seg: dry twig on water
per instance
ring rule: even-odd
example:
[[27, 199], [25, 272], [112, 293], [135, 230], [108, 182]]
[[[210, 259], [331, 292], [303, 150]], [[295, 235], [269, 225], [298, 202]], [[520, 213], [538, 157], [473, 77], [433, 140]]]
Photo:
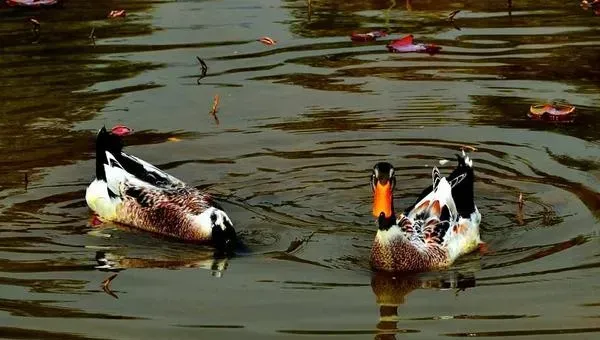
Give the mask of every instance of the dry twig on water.
[[104, 292], [117, 299], [118, 299], [118, 296], [110, 289], [110, 285], [113, 280], [115, 279], [118, 274], [116, 273], [114, 274], [113, 274], [104, 280], [101, 285]]
[[454, 21], [455, 16], [460, 12], [462, 11], [460, 10], [455, 10], [453, 11], [448, 15], [447, 20], [451, 22]]
[[33, 26], [32, 29], [32, 31], [34, 35], [34, 40], [33, 42], [35, 43], [39, 41], [41, 33], [40, 34], [41, 28], [41, 24], [38, 20], [34, 18], [30, 18], [29, 21]]
[[522, 210], [524, 205], [523, 196], [523, 194], [521, 193], [519, 193], [518, 202], [518, 206], [520, 210]]
[[462, 150], [467, 149], [471, 151], [472, 152], [478, 151], [477, 150], [477, 148], [473, 146], [467, 145], [460, 145], [461, 149]]
[[200, 80], [204, 78], [206, 76], [208, 68], [207, 65], [200, 57], [196, 56], [197, 60], [200, 62], [201, 68], [201, 74], [199, 78], [197, 80], [197, 84], [200, 84]]
[[220, 98], [218, 94], [217, 93], [214, 97], [212, 107], [209, 113], [214, 118], [217, 125], [219, 124], [219, 120], [216, 114], [217, 114], [219, 108], [218, 108], [220, 100]]
[[92, 40], [92, 42], [95, 46], [95, 39], [96, 41], [95, 32], [95, 27], [93, 27], [90, 33], [88, 38]]

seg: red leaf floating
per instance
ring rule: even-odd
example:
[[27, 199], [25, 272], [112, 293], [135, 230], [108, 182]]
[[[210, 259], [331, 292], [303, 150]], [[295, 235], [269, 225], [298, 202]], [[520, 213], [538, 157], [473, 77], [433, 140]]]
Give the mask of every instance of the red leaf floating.
[[417, 52], [423, 52], [428, 53], [432, 55], [439, 52], [442, 48], [434, 44], [424, 44], [420, 43], [418, 44], [414, 44], [413, 39], [413, 35], [408, 35], [400, 39], [395, 40], [390, 43], [386, 46], [390, 52], [402, 53]]
[[108, 14], [108, 18], [126, 17], [126, 11], [124, 10], [113, 10]]
[[111, 130], [112, 133], [118, 136], [125, 136], [130, 134], [133, 133], [133, 129], [131, 129], [123, 125], [115, 125]]
[[404, 37], [403, 38], [392, 41], [391, 43], [387, 45], [388, 48], [393, 47], [391, 48], [402, 47], [409, 45], [412, 45], [413, 43], [413, 36], [412, 34]]

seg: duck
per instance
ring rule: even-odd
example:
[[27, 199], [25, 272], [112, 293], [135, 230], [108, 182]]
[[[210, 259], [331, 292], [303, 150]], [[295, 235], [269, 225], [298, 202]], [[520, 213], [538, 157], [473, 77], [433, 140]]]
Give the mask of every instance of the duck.
[[197, 243], [212, 244], [218, 251], [231, 252], [236, 244], [236, 234], [232, 221], [223, 209], [214, 202], [210, 195], [186, 184], [182, 181], [139, 158], [122, 151], [124, 146], [123, 137], [133, 131], [123, 126], [117, 126], [109, 131], [103, 126], [98, 132], [96, 138], [96, 159], [95, 178], [87, 188], [85, 198], [88, 206], [97, 216], [101, 222], [114, 222], [158, 234], [181, 241]]
[[473, 162], [463, 149], [462, 154], [457, 154], [458, 165], [448, 177], [442, 177], [438, 168], [434, 167], [432, 171], [432, 185], [423, 190], [415, 203], [398, 215], [394, 211], [393, 192], [396, 185], [395, 171], [393, 166], [386, 162], [379, 162], [372, 168], [371, 185], [373, 193], [372, 215], [376, 217], [378, 229], [372, 246], [370, 261], [372, 268], [378, 271], [393, 272], [421, 272], [439, 270], [447, 268], [459, 257], [485, 245], [481, 240], [479, 227], [481, 220], [481, 215], [474, 201], [474, 179]]

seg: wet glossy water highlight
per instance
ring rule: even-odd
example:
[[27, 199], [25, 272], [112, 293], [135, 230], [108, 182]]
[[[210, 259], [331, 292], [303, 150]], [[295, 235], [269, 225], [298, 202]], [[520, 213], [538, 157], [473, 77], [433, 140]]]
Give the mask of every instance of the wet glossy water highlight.
[[[306, 1], [69, 1], [59, 8], [29, 11], [0, 7], [0, 281], [0, 338], [15, 339], [228, 339], [321, 338], [392, 339], [406, 336], [427, 339], [437, 337], [596, 338], [600, 330], [600, 216], [599, 19], [573, 1], [513, 1], [510, 10], [504, 1], [312, 1], [309, 8]], [[370, 213], [369, 169], [379, 160], [394, 163], [398, 179], [396, 207], [407, 207], [430, 182], [431, 168], [466, 146], [475, 147], [476, 201], [483, 216], [482, 235], [490, 252], [466, 256], [447, 271], [410, 276], [372, 274], [367, 261], [376, 228]], [[227, 210], [248, 249], [232, 259], [215, 260], [210, 248], [172, 242], [149, 234], [112, 225], [94, 226], [84, 199], [85, 188], [94, 177], [94, 133], [102, 125], [126, 124], [136, 132], [127, 138], [127, 151], [161, 167], [184, 181], [213, 193]], [[577, 106], [576, 122], [562, 125], [528, 121], [526, 114], [531, 104], [557, 101]], [[389, 54], [385, 43], [410, 33], [419, 41], [443, 46], [440, 54]], [[393, 34], [374, 43], [351, 43], [350, 32], [384, 29]], [[209, 114], [215, 94], [219, 96], [218, 122]], [[126, 18], [106, 19], [110, 10], [125, 8]], [[269, 35], [278, 44], [266, 47], [255, 39]], [[207, 76], [198, 81], [201, 71], [197, 56], [208, 64]], [[31, 28], [31, 16], [41, 21], [39, 37]], [[526, 199], [522, 212], [516, 203], [519, 192]], [[114, 272], [119, 273], [107, 287], [100, 284]], [[461, 8], [453, 23], [446, 20], [447, 14]], [[447, 175], [454, 163], [439, 167]]]

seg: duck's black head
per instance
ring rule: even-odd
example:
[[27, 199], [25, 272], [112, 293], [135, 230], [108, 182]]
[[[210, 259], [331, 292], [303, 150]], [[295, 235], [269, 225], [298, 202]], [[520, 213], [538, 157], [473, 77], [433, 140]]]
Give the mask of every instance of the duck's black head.
[[393, 195], [392, 195], [396, 182], [393, 166], [389, 163], [385, 162], [378, 162], [373, 168], [371, 179], [371, 186], [374, 196], [372, 213], [374, 217], [378, 218], [378, 221], [386, 221], [394, 218]]
[[215, 208], [213, 212], [210, 216], [211, 220], [211, 235], [213, 246], [215, 247], [217, 256], [226, 256], [234, 254], [237, 244], [237, 236], [235, 230], [231, 221], [225, 212]]

